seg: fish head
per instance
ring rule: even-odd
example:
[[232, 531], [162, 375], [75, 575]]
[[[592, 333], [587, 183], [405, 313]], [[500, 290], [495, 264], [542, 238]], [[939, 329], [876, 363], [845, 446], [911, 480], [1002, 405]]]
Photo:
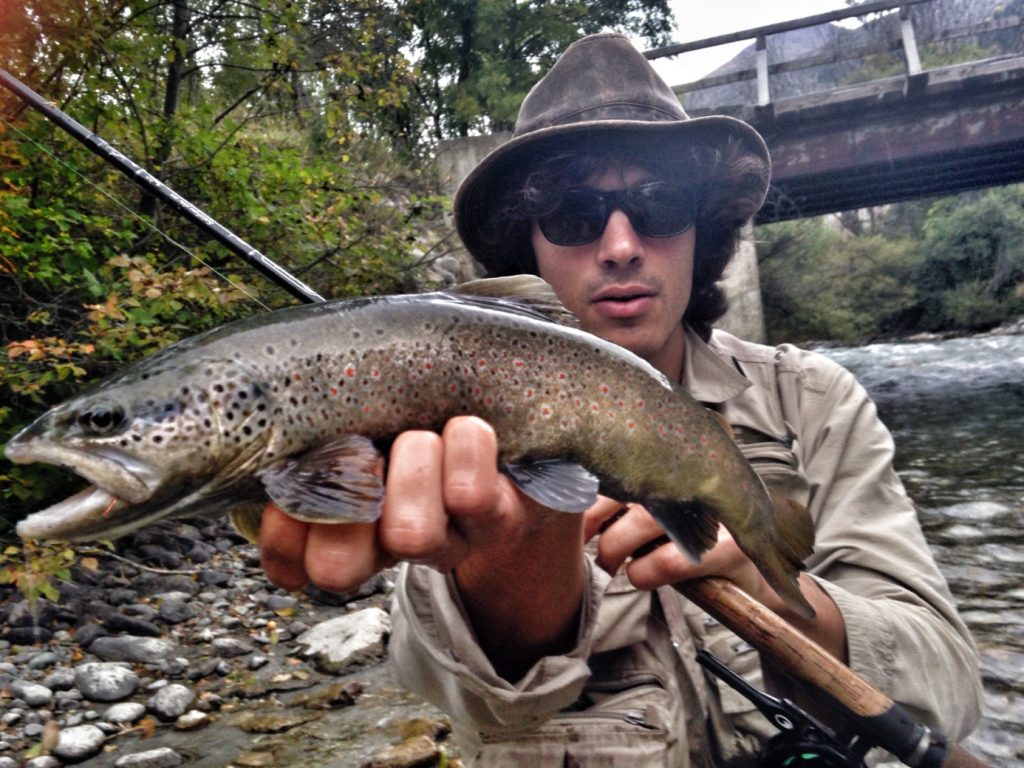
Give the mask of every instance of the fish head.
[[88, 540], [119, 536], [164, 517], [198, 513], [211, 496], [226, 496], [235, 469], [253, 455], [267, 440], [255, 423], [266, 423], [268, 406], [256, 378], [237, 361], [199, 360], [188, 364], [154, 365], [145, 362], [46, 412], [12, 438], [5, 446], [6, 456], [15, 463], [41, 462], [60, 466], [82, 476], [91, 487], [18, 523], [21, 538], [44, 540]]

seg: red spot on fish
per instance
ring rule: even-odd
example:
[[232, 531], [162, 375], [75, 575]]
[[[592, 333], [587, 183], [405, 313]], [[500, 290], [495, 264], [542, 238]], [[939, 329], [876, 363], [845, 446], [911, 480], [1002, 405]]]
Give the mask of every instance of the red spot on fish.
[[543, 406], [541, 409], [541, 414], [546, 418], [550, 417], [553, 412], [551, 408], [547, 406]]
[[599, 405], [596, 403], [592, 403], [591, 406], [591, 411], [596, 412], [600, 411], [599, 410]]
[[381, 373], [379, 369], [372, 369], [371, 373], [371, 377], [375, 379], [379, 379], [381, 377]]
[[626, 424], [627, 429], [631, 431], [635, 429], [637, 425], [636, 426], [636, 422], [629, 420]]
[[425, 362], [422, 366], [423, 370], [427, 370], [428, 371], [433, 369], [433, 364], [430, 362]]
[[450, 393], [455, 394], [458, 392], [459, 388], [457, 384], [453, 383], [451, 384], [450, 384], [448, 389]]
[[335, 396], [339, 395], [338, 394], [338, 390], [337, 387], [332, 386], [331, 389], [331, 394]]
[[302, 377], [300, 373], [295, 373], [293, 377], [294, 381], [299, 381], [303, 378]]
[[583, 403], [581, 399], [579, 398], [575, 398], [574, 401], [574, 405], [577, 407], [582, 407]]
[[528, 399], [532, 398], [535, 392], [531, 389], [526, 389], [524, 392], [524, 396]]
[[350, 365], [345, 368], [345, 375], [350, 378], [354, 378], [356, 374], [355, 367]]
[[608, 394], [610, 391], [610, 387], [606, 384], [602, 384], [601, 387], [601, 392], [604, 394]]
[[512, 364], [516, 367], [522, 367], [525, 365], [524, 361], [519, 359], [515, 359]]
[[560, 380], [564, 380], [568, 378], [568, 375], [564, 372], [559, 372], [558, 377]]
[[487, 366], [487, 362], [485, 358], [480, 358], [477, 362], [477, 366], [482, 368]]
[[645, 407], [645, 401], [643, 400], [637, 400], [634, 406], [635, 408], [640, 409], [644, 409]]
[[372, 410], [370, 405], [364, 405], [362, 409], [363, 414], [369, 414]]

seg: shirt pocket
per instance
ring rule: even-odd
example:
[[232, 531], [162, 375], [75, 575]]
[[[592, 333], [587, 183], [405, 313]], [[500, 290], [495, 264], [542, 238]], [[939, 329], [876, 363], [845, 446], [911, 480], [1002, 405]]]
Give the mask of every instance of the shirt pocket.
[[795, 500], [806, 507], [809, 498], [808, 483], [800, 465], [796, 441], [790, 437], [769, 435], [751, 428], [733, 425], [734, 437], [741, 452], [771, 492]]
[[581, 700], [583, 708], [562, 711], [538, 727], [524, 734], [492, 736], [483, 735], [481, 748], [472, 765], [503, 768], [584, 766], [588, 768], [633, 768], [640, 766], [670, 766], [675, 764], [672, 749], [675, 739], [669, 727], [670, 702], [668, 693], [657, 675], [636, 675], [620, 681], [603, 680], [588, 686]]

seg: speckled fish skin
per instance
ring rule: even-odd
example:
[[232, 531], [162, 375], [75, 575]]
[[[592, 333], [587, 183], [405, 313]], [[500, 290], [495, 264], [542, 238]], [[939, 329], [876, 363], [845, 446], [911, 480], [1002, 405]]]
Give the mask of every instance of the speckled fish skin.
[[[647, 505], [679, 545], [696, 554], [713, 544], [719, 519], [779, 592], [798, 605], [802, 599], [793, 584], [801, 561], [811, 551], [810, 523], [783, 520], [758, 478], [712, 415], [645, 362], [620, 347], [506, 301], [444, 292], [332, 302], [291, 308], [233, 323], [168, 347], [41, 416], [7, 444], [5, 453], [16, 462], [41, 461], [68, 466], [97, 486], [22, 521], [17, 531], [25, 538], [82, 540], [117, 536], [164, 517], [223, 512], [236, 505], [262, 505], [268, 497], [260, 477], [301, 460], [312, 447], [358, 434], [382, 446], [403, 430], [418, 428], [440, 430], [453, 415], [474, 414], [486, 419], [497, 432], [502, 463], [510, 466], [553, 457], [578, 463], [600, 478], [602, 494]], [[375, 456], [355, 447], [357, 466], [349, 485], [366, 481], [366, 496], [372, 503]]]

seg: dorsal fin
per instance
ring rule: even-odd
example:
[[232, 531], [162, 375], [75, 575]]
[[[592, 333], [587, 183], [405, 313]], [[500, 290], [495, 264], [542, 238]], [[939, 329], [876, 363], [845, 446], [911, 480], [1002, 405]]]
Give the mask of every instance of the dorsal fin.
[[563, 306], [551, 286], [541, 278], [529, 273], [502, 277], [479, 279], [460, 284], [445, 291], [451, 294], [495, 300], [501, 303], [510, 303], [530, 309], [547, 319], [558, 324], [575, 328], [580, 328], [578, 318]]

